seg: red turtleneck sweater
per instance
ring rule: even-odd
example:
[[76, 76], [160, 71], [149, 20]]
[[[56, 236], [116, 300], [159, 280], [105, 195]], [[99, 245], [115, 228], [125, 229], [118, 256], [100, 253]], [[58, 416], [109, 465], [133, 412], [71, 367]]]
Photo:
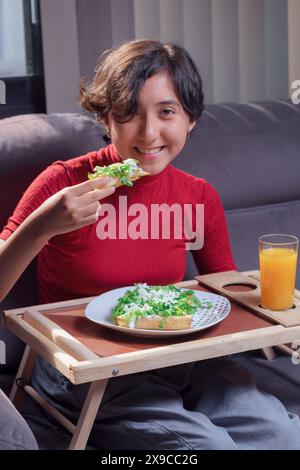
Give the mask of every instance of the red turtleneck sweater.
[[[52, 237], [38, 255], [38, 275], [40, 302], [44, 303], [96, 295], [110, 289], [130, 285], [137, 282], [146, 282], [151, 285], [173, 283], [182, 280], [185, 272], [185, 239], [176, 239], [172, 236], [163, 240], [160, 232], [159, 239], [125, 238], [120, 237], [119, 222], [116, 228], [116, 238], [98, 239], [99, 222], [72, 232]], [[117, 220], [135, 220], [138, 214], [134, 216], [126, 216], [120, 208], [120, 196], [127, 196], [126, 202], [128, 208], [133, 204], [141, 204], [151, 212], [150, 204], [180, 204], [181, 208], [185, 204], [204, 204], [204, 245], [201, 250], [191, 251], [200, 274], [236, 269], [231, 253], [223, 208], [216, 190], [206, 181], [183, 172], [169, 165], [158, 175], [142, 177], [131, 188], [124, 186], [117, 189], [115, 193], [100, 202], [111, 204], [116, 210]], [[87, 173], [97, 165], [104, 166], [121, 160], [114, 146], [110, 145], [105, 148], [65, 162], [57, 160], [36, 178], [24, 194], [13, 214], [0, 234], [0, 238], [5, 240], [13, 233], [29, 214], [53, 194], [65, 187], [77, 184], [87, 179]], [[171, 226], [171, 235], [174, 233]]]

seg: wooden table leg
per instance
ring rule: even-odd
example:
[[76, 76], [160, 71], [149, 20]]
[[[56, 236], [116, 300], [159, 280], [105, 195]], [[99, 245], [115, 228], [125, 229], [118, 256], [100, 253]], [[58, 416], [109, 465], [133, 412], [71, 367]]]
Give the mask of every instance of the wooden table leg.
[[85, 449], [94, 421], [96, 416], [104, 393], [107, 385], [108, 379], [103, 379], [91, 383], [90, 387], [81, 412], [74, 434], [69, 447], [69, 450], [74, 450]]
[[25, 393], [22, 389], [21, 383], [18, 384], [18, 381], [24, 381], [26, 385], [30, 380], [35, 363], [36, 358], [37, 354], [27, 345], [25, 348], [15, 379], [9, 397], [12, 402], [16, 408], [19, 408]]
[[262, 352], [266, 359], [270, 361], [276, 357], [276, 352], [275, 352], [273, 347], [265, 347], [267, 348], [262, 348]]

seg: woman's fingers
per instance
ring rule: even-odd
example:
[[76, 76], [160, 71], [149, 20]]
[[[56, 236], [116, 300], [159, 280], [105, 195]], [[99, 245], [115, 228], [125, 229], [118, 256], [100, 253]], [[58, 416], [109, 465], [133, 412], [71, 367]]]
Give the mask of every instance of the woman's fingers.
[[[113, 179], [109, 177], [105, 177], [95, 180], [89, 180], [74, 186], [67, 187], [54, 194], [41, 205], [38, 210], [44, 225], [47, 236], [51, 237], [58, 234], [67, 233], [98, 221], [99, 215], [100, 205], [99, 201], [104, 198], [114, 193], [115, 187], [111, 186]], [[99, 185], [100, 179], [102, 185], [100, 189], [96, 189]]]
[[97, 222], [99, 217], [98, 218], [98, 214], [95, 212], [94, 214], [86, 217], [82, 219], [81, 223], [78, 225], [77, 229], [79, 229], [86, 226], [93, 224]]
[[107, 176], [102, 177], [86, 181], [70, 187], [71, 188], [74, 195], [79, 196], [91, 191], [95, 189], [96, 188], [101, 188], [107, 186], [113, 185], [116, 181], [112, 178]]
[[94, 202], [90, 204], [85, 206], [78, 209], [78, 219], [80, 220], [82, 219], [96, 214], [97, 211], [98, 215], [101, 208], [101, 206], [99, 202]]
[[93, 202], [98, 201], [107, 197], [114, 193], [116, 188], [113, 186], [106, 186], [100, 189], [95, 189], [84, 194], [83, 194], [77, 198], [78, 203], [81, 206], [87, 205]]

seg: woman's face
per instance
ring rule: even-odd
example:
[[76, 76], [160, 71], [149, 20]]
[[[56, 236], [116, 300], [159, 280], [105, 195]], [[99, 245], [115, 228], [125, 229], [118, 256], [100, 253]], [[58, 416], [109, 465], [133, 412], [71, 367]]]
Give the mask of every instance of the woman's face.
[[125, 123], [116, 122], [110, 112], [105, 124], [110, 133], [112, 141], [116, 148], [122, 160], [126, 159], [130, 157], [139, 160], [144, 170], [149, 172], [154, 175], [161, 172], [180, 152], [184, 146], [188, 133], [195, 127], [195, 122], [191, 120], [183, 108], [177, 96], [172, 82], [167, 73], [160, 73], [153, 76], [147, 80], [141, 89], [138, 99], [138, 108], [136, 113], [131, 120]]

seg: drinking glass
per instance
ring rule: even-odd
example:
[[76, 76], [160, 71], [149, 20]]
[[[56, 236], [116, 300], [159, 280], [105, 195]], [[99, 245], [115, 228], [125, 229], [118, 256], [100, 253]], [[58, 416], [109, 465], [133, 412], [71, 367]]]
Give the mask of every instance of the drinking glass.
[[281, 234], [270, 234], [259, 237], [259, 251], [260, 273], [261, 295], [261, 304], [264, 308], [272, 310], [287, 310], [293, 306], [293, 301], [295, 285], [297, 263], [298, 247], [299, 240], [296, 236]]

